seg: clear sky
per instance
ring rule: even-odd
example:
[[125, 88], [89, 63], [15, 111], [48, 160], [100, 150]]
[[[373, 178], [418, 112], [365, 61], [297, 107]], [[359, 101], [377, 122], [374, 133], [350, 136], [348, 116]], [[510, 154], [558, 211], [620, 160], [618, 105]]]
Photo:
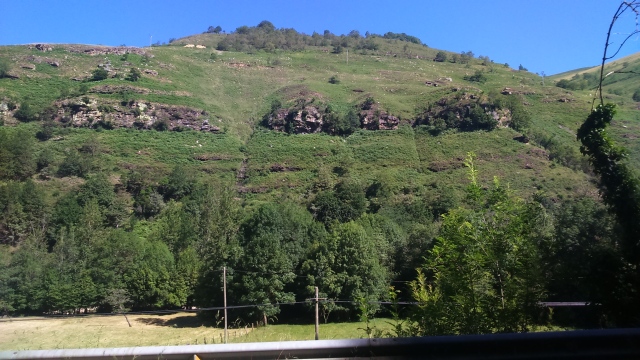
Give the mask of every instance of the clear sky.
[[[601, 61], [604, 42], [609, 23], [620, 2], [616, 0], [385, 0], [352, 1], [344, 0], [224, 0], [185, 0], [179, 1], [157, 0], [0, 0], [0, 45], [35, 43], [39, 42], [142, 46], [149, 46], [149, 40], [162, 42], [205, 31], [209, 25], [219, 25], [228, 33], [243, 25], [256, 26], [261, 20], [269, 20], [278, 28], [292, 28], [310, 35], [314, 31], [321, 33], [326, 29], [336, 34], [345, 34], [352, 30], [382, 34], [389, 31], [417, 36], [430, 47], [450, 51], [471, 51], [476, 55], [486, 55], [498, 63], [507, 63], [516, 69], [520, 63], [533, 72], [544, 72], [548, 75], [583, 67], [596, 65]], [[633, 31], [636, 25], [634, 17], [628, 16], [621, 19], [613, 41], [619, 43], [624, 39], [624, 34]], [[634, 36], [625, 46], [621, 55], [626, 55], [640, 51], [640, 39]]]

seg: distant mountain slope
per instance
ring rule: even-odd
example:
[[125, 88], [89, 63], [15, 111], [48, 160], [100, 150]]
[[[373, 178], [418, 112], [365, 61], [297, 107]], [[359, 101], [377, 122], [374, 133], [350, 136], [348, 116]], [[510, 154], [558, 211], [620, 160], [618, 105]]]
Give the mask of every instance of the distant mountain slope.
[[[423, 154], [431, 152], [430, 146], [446, 143], [460, 151], [442, 150], [458, 159], [468, 151], [484, 154], [480, 162], [500, 159], [501, 167], [493, 169], [528, 195], [542, 188], [555, 195], [595, 193], [584, 173], [576, 178], [571, 169], [589, 171], [575, 140], [575, 131], [590, 110], [590, 90], [569, 91], [551, 84], [559, 76], [547, 78], [544, 86], [540, 76], [524, 71], [515, 71], [505, 64], [495, 64], [488, 57], [476, 58], [471, 52], [452, 53], [427, 47], [402, 34], [368, 35], [300, 34], [291, 29], [275, 29], [263, 23], [263, 27], [245, 27], [232, 34], [199, 34], [172, 41], [170, 45], [142, 49], [68, 45], [37, 45], [2, 47], [0, 54], [10, 61], [9, 77], [0, 80], [0, 97], [4, 106], [2, 113], [6, 125], [18, 124], [26, 106], [32, 114], [21, 120], [53, 121], [60, 126], [93, 129], [129, 128], [183, 131], [193, 130], [244, 143], [245, 158], [216, 152], [197, 154], [181, 159], [155, 154], [157, 161], [182, 162], [206, 172], [218, 158], [237, 162], [224, 177], [231, 178], [243, 166], [243, 191], [267, 195], [285, 185], [306, 192], [325, 167], [334, 168], [344, 161], [367, 181], [393, 168], [418, 182], [442, 181], [460, 167], [459, 160], [433, 159]], [[307, 115], [304, 105], [323, 112], [329, 106], [337, 118], [343, 118], [367, 101], [376, 105], [368, 116], [393, 116], [401, 127], [416, 127], [408, 134], [382, 138], [360, 131], [348, 138], [351, 145], [341, 148], [330, 146], [323, 151], [310, 151], [310, 157], [303, 165], [294, 161], [300, 152], [278, 160], [262, 154], [277, 146], [293, 149], [317, 136], [320, 143], [345, 141], [340, 138], [316, 135], [276, 136], [269, 144], [263, 134], [264, 118], [272, 109], [275, 100], [281, 105], [281, 111], [298, 111], [298, 117]], [[494, 146], [495, 137], [476, 130], [460, 135], [452, 128], [435, 136], [439, 115], [463, 121], [465, 109], [478, 105], [489, 115], [491, 104], [504, 104], [507, 98], [515, 98], [531, 119], [523, 131], [532, 142], [524, 145], [515, 141], [503, 149]], [[640, 149], [631, 142], [640, 132], [636, 120], [624, 120], [614, 125], [614, 133], [632, 147], [632, 161], [640, 165]], [[608, 94], [611, 100], [620, 102], [625, 115], [637, 116], [631, 102], [625, 98], [633, 83], [630, 77], [607, 85], [607, 92], [624, 85], [624, 95]], [[498, 139], [516, 138], [523, 133], [500, 127], [493, 132]], [[635, 68], [635, 57], [612, 64], [612, 68]], [[568, 168], [553, 177], [548, 169], [556, 163]], [[146, 161], [146, 165], [166, 172], [167, 164]], [[505, 109], [506, 119], [498, 122], [501, 127], [509, 127], [510, 113]], [[405, 146], [416, 149], [408, 162]], [[306, 169], [303, 178], [299, 171], [278, 171], [282, 169]], [[527, 159], [530, 155], [543, 161], [537, 165]], [[133, 67], [140, 78], [130, 82]], [[551, 177], [562, 180], [556, 185], [547, 181]], [[108, 155], [117, 164], [123, 161], [115, 155]], [[57, 151], [57, 162], [64, 156], [62, 150]], [[440, 108], [438, 114], [428, 112], [435, 106]], [[426, 114], [435, 119], [417, 121]], [[53, 135], [68, 131], [57, 127]], [[464, 139], [465, 145], [456, 143], [455, 139]]]

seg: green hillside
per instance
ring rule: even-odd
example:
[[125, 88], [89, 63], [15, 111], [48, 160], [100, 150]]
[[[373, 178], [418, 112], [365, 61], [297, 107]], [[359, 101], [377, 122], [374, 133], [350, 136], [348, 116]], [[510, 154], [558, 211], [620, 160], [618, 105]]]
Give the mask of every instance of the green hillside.
[[[40, 44], [0, 47], [0, 186], [0, 300], [0, 309], [16, 314], [43, 314], [98, 307], [106, 311], [118, 310], [114, 299], [121, 289], [129, 295], [122, 305], [138, 310], [220, 305], [219, 271], [224, 265], [232, 269], [231, 303], [251, 305], [305, 300], [316, 285], [327, 299], [354, 301], [388, 299], [388, 284], [410, 282], [454, 227], [446, 221], [470, 215], [468, 226], [478, 225], [478, 233], [511, 222], [496, 220], [502, 211], [521, 225], [503, 230], [519, 242], [508, 250], [541, 262], [513, 262], [513, 278], [538, 275], [539, 291], [526, 300], [571, 300], [602, 293], [607, 280], [573, 287], [572, 278], [586, 279], [598, 268], [587, 259], [615, 252], [615, 226], [604, 210], [590, 165], [580, 153], [575, 133], [590, 112], [593, 96], [593, 68], [545, 78], [465, 52], [455, 53], [433, 49], [408, 34], [302, 34], [264, 22], [256, 27], [242, 27], [229, 34], [204, 33], [175, 40], [168, 45], [140, 48]], [[619, 112], [611, 128], [614, 140], [630, 149], [628, 162], [634, 170], [640, 169], [640, 115], [634, 97], [634, 73], [606, 77], [606, 99], [617, 104]], [[280, 307], [271, 305], [233, 313], [243, 320], [277, 319]], [[335, 320], [355, 319], [362, 307], [336, 304], [325, 311]], [[637, 56], [611, 63], [607, 69], [640, 71]], [[280, 320], [294, 319], [307, 308], [283, 314]], [[522, 297], [506, 306], [516, 313]], [[402, 299], [411, 298], [407, 286], [402, 284]], [[491, 331], [514, 328], [496, 324]], [[573, 327], [581, 321], [564, 319]]]

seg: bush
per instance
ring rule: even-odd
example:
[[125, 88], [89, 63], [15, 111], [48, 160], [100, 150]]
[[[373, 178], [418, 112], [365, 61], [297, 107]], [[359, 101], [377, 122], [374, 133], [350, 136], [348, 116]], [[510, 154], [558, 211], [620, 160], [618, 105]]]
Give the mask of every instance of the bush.
[[33, 109], [29, 103], [25, 102], [23, 102], [18, 110], [14, 113], [14, 117], [19, 120], [23, 122], [28, 122], [37, 120], [38, 116], [38, 115], [34, 109]]
[[335, 76], [333, 76], [329, 79], [329, 83], [334, 84], [339, 84], [340, 82], [340, 81], [337, 77], [337, 76], [333, 75]]
[[439, 51], [434, 59], [434, 61], [441, 62], [445, 62], [447, 60], [447, 56], [445, 52]]
[[166, 131], [169, 129], [169, 125], [167, 121], [165, 120], [160, 120], [153, 123], [152, 128], [156, 130], [157, 131]]
[[141, 72], [137, 69], [133, 67], [132, 67], [129, 72], [129, 73], [126, 78], [126, 80], [134, 82], [138, 81], [141, 77], [142, 76]]
[[109, 74], [108, 74], [107, 70], [101, 68], [97, 68], [92, 72], [92, 76], [91, 81], [99, 81], [107, 79]]
[[45, 141], [51, 138], [56, 127], [56, 123], [55, 122], [51, 120], [47, 120], [47, 121], [42, 122], [40, 130], [36, 133], [36, 138], [41, 141]]
[[0, 78], [2, 78], [7, 77], [10, 70], [10, 65], [6, 58], [0, 58]]
[[61, 177], [74, 176], [82, 177], [86, 177], [93, 167], [93, 165], [90, 157], [80, 154], [76, 151], [72, 150], [65, 158], [60, 165], [58, 169], [57, 175]]
[[475, 75], [470, 75], [464, 76], [464, 80], [475, 82], [483, 83], [487, 81], [487, 78], [482, 71], [478, 70], [473, 74]]
[[633, 94], [632, 97], [634, 101], [640, 102], [640, 89], [636, 90]]

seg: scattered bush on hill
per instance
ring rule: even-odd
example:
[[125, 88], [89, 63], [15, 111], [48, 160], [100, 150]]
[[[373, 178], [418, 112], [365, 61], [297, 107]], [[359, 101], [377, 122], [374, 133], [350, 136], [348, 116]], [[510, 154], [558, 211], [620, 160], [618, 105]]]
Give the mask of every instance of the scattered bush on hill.
[[129, 72], [126, 78], [125, 79], [129, 81], [135, 82], [139, 80], [142, 76], [141, 72], [136, 68], [135, 67], [131, 67]]
[[93, 69], [92, 74], [91, 81], [99, 81], [107, 79], [109, 74], [108, 75], [108, 71], [102, 68], [98, 68], [94, 70]]
[[14, 117], [19, 120], [23, 122], [28, 122], [37, 120], [39, 115], [33, 107], [29, 102], [24, 101], [20, 104], [20, 108], [14, 113]]
[[5, 58], [0, 58], [0, 78], [2, 78], [7, 77], [10, 70], [10, 65], [9, 61]]
[[475, 82], [483, 83], [487, 81], [487, 78], [483, 71], [478, 70], [477, 69], [473, 75], [467, 75], [462, 78], [465, 78], [463, 79], [468, 81]]
[[439, 51], [434, 59], [434, 61], [439, 62], [445, 62], [447, 59], [447, 55], [443, 51]]

